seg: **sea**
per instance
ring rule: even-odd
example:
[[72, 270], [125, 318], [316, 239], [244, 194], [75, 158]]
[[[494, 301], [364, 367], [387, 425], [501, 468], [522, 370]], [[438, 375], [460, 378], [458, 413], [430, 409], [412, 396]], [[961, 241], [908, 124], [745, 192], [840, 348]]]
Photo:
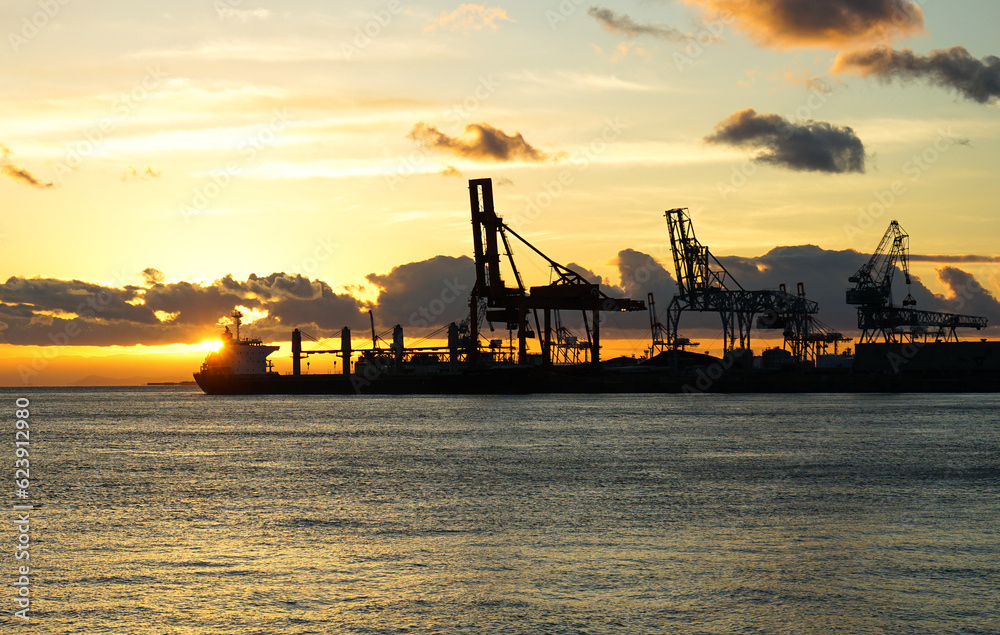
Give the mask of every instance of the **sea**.
[[[407, 396], [208, 396], [190, 387], [0, 389], [4, 411], [3, 465], [9, 494], [1, 533], [2, 633], [115, 634], [662, 634], [1000, 634], [1000, 395], [915, 394]], [[30, 485], [19, 499], [12, 484], [17, 398], [29, 399]], [[29, 560], [14, 560], [20, 535], [13, 505], [30, 505]], [[30, 601], [29, 613], [15, 614], [24, 587]], [[26, 563], [28, 584], [16, 584]]]

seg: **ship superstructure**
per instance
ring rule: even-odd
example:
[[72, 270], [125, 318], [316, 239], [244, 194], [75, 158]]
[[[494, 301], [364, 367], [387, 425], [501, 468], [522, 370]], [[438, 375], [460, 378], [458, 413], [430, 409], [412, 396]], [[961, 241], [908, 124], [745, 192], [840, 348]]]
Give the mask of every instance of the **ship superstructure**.
[[200, 375], [237, 375], [241, 376], [264, 375], [273, 372], [271, 362], [267, 359], [270, 354], [277, 351], [280, 347], [265, 345], [260, 339], [240, 338], [240, 330], [243, 314], [236, 309], [231, 315], [236, 332], [234, 336], [227, 325], [221, 337], [222, 345], [218, 350], [209, 354], [201, 368]]

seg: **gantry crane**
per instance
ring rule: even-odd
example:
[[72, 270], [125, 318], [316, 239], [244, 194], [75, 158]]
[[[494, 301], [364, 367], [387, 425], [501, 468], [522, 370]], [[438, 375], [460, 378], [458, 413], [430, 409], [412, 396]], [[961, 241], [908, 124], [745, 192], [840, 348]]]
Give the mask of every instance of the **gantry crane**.
[[[987, 319], [982, 317], [918, 310], [913, 308], [916, 302], [910, 293], [909, 251], [908, 236], [902, 229], [897, 221], [893, 219], [872, 257], [848, 280], [856, 286], [846, 292], [846, 303], [858, 306], [858, 327], [862, 332], [860, 343], [873, 343], [880, 337], [887, 343], [912, 341], [921, 336], [926, 338], [932, 335], [938, 340], [958, 340], [956, 328], [972, 328], [981, 329], [987, 327]], [[896, 269], [901, 269], [907, 286], [907, 294], [898, 307], [893, 304], [892, 284]]]
[[[790, 338], [787, 333], [785, 343], [796, 359], [807, 361], [815, 363], [820, 355], [827, 353], [829, 345], [833, 344], [835, 354], [839, 353], [839, 345], [851, 342], [852, 338], [845, 337], [842, 333], [834, 331], [818, 320], [815, 316], [810, 314], [805, 316], [805, 324], [793, 332]], [[796, 290], [798, 297], [805, 298], [805, 287], [803, 282], [798, 282]], [[783, 292], [787, 289], [782, 283], [778, 289]]]
[[[610, 297], [577, 272], [552, 260], [507, 225], [495, 212], [491, 178], [469, 180], [475, 257], [476, 279], [470, 298], [470, 359], [475, 365], [478, 347], [478, 326], [483, 317], [490, 323], [504, 323], [509, 330], [518, 334], [518, 364], [529, 364], [526, 340], [535, 336], [528, 323], [530, 312], [541, 340], [542, 362], [548, 364], [552, 362], [556, 342], [553, 341], [552, 310], [581, 310], [586, 324], [586, 312], [592, 312], [591, 326], [586, 327], [590, 350], [589, 361], [596, 365], [600, 360], [600, 311], [641, 311], [647, 309], [642, 301]], [[514, 237], [546, 261], [557, 279], [549, 285], [526, 288], [515, 265], [508, 234]], [[499, 247], [502, 242], [516, 286], [508, 288], [501, 275]], [[538, 311], [543, 312], [543, 321], [539, 320]]]
[[[582, 362], [587, 362], [591, 348], [589, 341], [581, 341], [577, 335], [562, 323], [560, 310], [555, 310], [554, 314], [555, 324], [555, 340], [553, 356], [554, 363], [571, 364], [578, 364]], [[589, 336], [591, 330], [584, 314], [584, 327]]]
[[655, 304], [654, 294], [650, 291], [647, 295], [647, 304], [649, 311], [651, 338], [651, 346], [649, 350], [649, 357], [651, 358], [672, 348], [683, 350], [687, 347], [696, 347], [700, 345], [698, 342], [694, 342], [685, 337], [675, 337], [672, 343], [668, 341], [668, 332], [667, 327], [660, 322], [657, 316]]
[[723, 348], [727, 354], [737, 348], [750, 350], [750, 332], [757, 315], [757, 329], [782, 329], [786, 343], [791, 345], [793, 356], [800, 361], [804, 359], [805, 347], [799, 344], [805, 341], [809, 332], [811, 315], [819, 311], [818, 303], [783, 290], [745, 290], [708, 249], [697, 241], [687, 208], [670, 210], [665, 213], [668, 225], [679, 293], [674, 296], [668, 308], [666, 329], [668, 346], [672, 349], [679, 349], [683, 338], [678, 338], [678, 322], [683, 311], [714, 312], [720, 315], [723, 326]]

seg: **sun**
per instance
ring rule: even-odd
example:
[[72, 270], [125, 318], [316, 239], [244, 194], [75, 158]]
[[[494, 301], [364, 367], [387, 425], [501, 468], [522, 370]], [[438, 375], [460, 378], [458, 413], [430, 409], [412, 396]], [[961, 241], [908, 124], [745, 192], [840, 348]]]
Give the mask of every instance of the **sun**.
[[217, 352], [221, 348], [223, 344], [221, 340], [218, 339], [214, 340], [208, 340], [204, 341], [199, 344], [199, 348], [207, 352]]

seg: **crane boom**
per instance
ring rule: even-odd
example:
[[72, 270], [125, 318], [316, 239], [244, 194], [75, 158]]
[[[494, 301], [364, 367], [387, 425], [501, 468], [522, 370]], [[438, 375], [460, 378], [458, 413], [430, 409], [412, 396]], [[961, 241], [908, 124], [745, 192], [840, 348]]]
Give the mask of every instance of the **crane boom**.
[[781, 329], [787, 341], [800, 340], [808, 330], [809, 316], [818, 312], [818, 304], [801, 296], [795, 296], [783, 290], [749, 290], [744, 288], [707, 247], [697, 240], [687, 208], [679, 208], [665, 211], [679, 292], [672, 299], [667, 311], [666, 342], [669, 349], [680, 349], [685, 341], [678, 336], [678, 322], [683, 311], [716, 312], [722, 319], [724, 351], [729, 352], [738, 348], [748, 350], [755, 316], [758, 329]]
[[911, 281], [909, 271], [909, 237], [902, 229], [897, 221], [893, 219], [873, 255], [858, 271], [855, 275], [849, 278], [849, 282], [855, 283], [856, 287], [847, 291], [847, 303], [857, 305], [879, 305], [884, 306], [892, 304], [891, 288], [896, 268], [902, 269], [907, 287], [907, 296], [903, 302], [903, 306], [913, 306], [915, 302], [909, 292]]
[[[974, 328], [978, 330], [986, 327], [987, 319], [982, 317], [920, 310], [913, 308], [916, 303], [909, 291], [911, 280], [909, 269], [909, 238], [897, 221], [893, 219], [874, 253], [848, 281], [856, 285], [846, 292], [846, 303], [858, 306], [858, 328], [862, 330], [861, 343], [874, 342], [880, 334], [886, 342], [896, 342], [898, 338], [912, 340], [919, 335], [928, 335], [932, 329], [936, 329], [936, 337], [958, 340], [956, 328]], [[897, 268], [902, 270], [908, 293], [899, 308], [892, 304], [892, 282]]]

